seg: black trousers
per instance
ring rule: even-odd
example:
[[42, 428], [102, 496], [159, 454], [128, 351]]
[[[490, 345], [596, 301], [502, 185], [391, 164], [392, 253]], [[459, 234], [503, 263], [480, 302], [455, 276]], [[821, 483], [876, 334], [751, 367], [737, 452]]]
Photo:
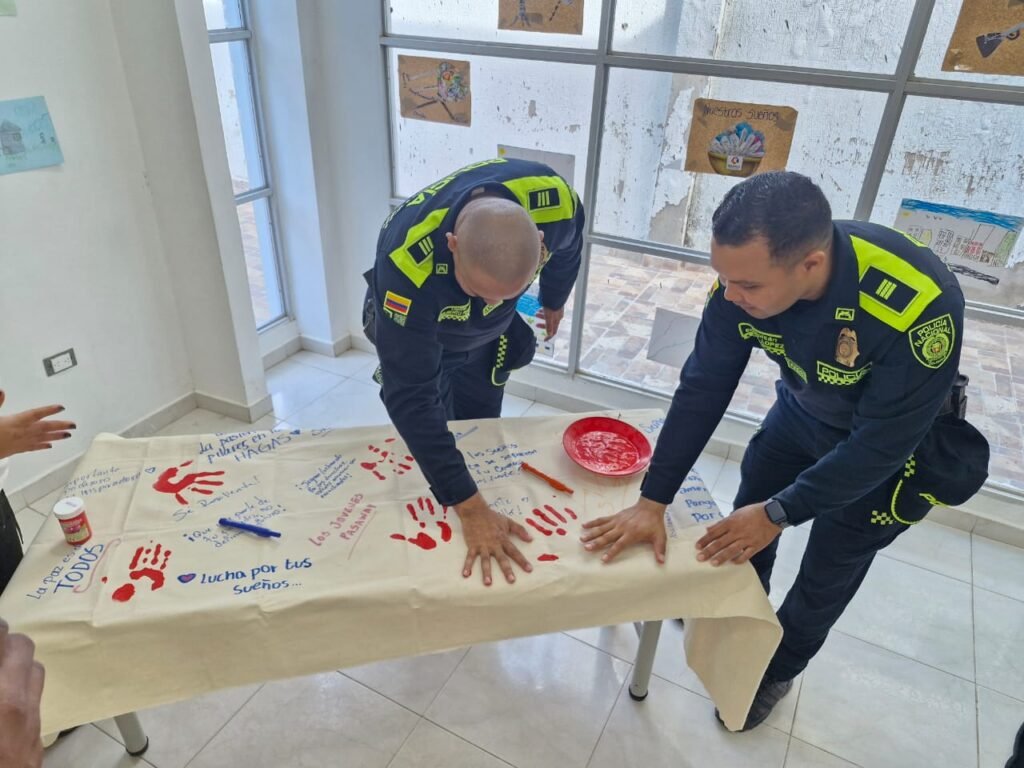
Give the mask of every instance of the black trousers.
[[[510, 325], [500, 337], [473, 349], [459, 352], [445, 351], [442, 356], [439, 389], [440, 398], [445, 407], [447, 420], [455, 420], [500, 417], [505, 385], [512, 371], [527, 366], [532, 360], [536, 350], [536, 336], [529, 326], [517, 312], [512, 318]], [[372, 377], [382, 385], [382, 373], [379, 366]]]
[[0, 594], [6, 588], [23, 556], [21, 532], [12, 508], [4, 492], [0, 489]]
[[[775, 680], [790, 680], [802, 671], [824, 643], [829, 632], [859, 588], [877, 552], [891, 543], [909, 527], [886, 514], [898, 475], [848, 507], [815, 517], [798, 575], [777, 613], [784, 635], [766, 673]], [[741, 482], [733, 507], [766, 501], [790, 484], [849, 434], [815, 420], [780, 395], [745, 451], [741, 467]], [[750, 559], [767, 593], [779, 538]], [[903, 520], [919, 521], [931, 508], [920, 500], [912, 511], [901, 510]]]

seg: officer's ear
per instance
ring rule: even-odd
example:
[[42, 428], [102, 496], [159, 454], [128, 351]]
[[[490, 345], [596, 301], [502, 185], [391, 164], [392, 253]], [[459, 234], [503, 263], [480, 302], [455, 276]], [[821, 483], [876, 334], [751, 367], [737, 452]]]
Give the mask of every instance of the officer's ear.
[[800, 264], [806, 275], [810, 276], [825, 268], [828, 262], [828, 255], [824, 250], [818, 249], [807, 254]]
[[457, 238], [455, 234], [449, 231], [446, 235], [446, 240], [449, 251], [454, 254], [457, 248]]

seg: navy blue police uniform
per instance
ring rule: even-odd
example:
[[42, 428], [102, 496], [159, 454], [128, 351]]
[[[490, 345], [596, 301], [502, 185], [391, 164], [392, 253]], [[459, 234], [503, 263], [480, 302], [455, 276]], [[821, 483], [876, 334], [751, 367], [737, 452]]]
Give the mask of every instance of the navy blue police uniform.
[[378, 241], [376, 258], [364, 307], [364, 328], [376, 346], [381, 365], [375, 373], [387, 411], [425, 475], [438, 502], [447, 505], [461, 503], [478, 490], [447, 426], [448, 419], [499, 418], [504, 387], [510, 372], [529, 363], [536, 349], [536, 336], [516, 311], [516, 298], [492, 304], [466, 294], [458, 284], [445, 233], [452, 232], [461, 209], [476, 195], [494, 195], [522, 204], [544, 236], [541, 261], [534, 279], [539, 279], [539, 301], [544, 308], [562, 309], [575, 281], [580, 263], [585, 214], [575, 191], [549, 167], [541, 163], [499, 158], [472, 164], [436, 182], [405, 201], [384, 223]]
[[[832, 271], [825, 294], [816, 301], [801, 301], [777, 316], [758, 320], [727, 300], [717, 280], [709, 293], [693, 351], [684, 366], [641, 495], [652, 500], [669, 504], [726, 410], [754, 347], [759, 348], [780, 367], [776, 401], [745, 450], [734, 508], [775, 499], [780, 502], [790, 525], [814, 521], [797, 579], [777, 613], [785, 634], [766, 674], [777, 681], [790, 680], [805, 668], [859, 587], [876, 553], [940, 503], [961, 503], [964, 498], [942, 500], [940, 486], [921, 487], [920, 448], [940, 420], [956, 430], [963, 414], [949, 414], [963, 335], [964, 298], [955, 277], [929, 248], [896, 230], [865, 222], [834, 221]], [[750, 559], [767, 592], [779, 537]]]

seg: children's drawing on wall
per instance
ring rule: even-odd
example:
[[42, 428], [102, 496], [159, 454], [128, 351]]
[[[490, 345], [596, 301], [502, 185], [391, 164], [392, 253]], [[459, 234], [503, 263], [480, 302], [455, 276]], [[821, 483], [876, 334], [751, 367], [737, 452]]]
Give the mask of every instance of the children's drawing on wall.
[[44, 97], [0, 101], [0, 174], [14, 173], [62, 164], [64, 159]]
[[1024, 27], [1024, 3], [1020, 0], [964, 0], [942, 64], [943, 71], [968, 72], [1024, 76], [1024, 41], [1020, 40]]
[[403, 117], [428, 121], [467, 126], [471, 125], [471, 104], [470, 65], [467, 61], [398, 55], [398, 69], [400, 112]]
[[[1023, 280], [1014, 268], [1024, 260], [1024, 251], [1015, 248], [1024, 224], [1024, 218], [913, 199], [903, 199], [894, 226], [932, 249], [958, 277], [967, 297], [1006, 305], [1013, 295], [1020, 295], [1011, 283]], [[1010, 295], [1000, 298], [1005, 293]]]
[[583, 23], [583, 8], [584, 0], [499, 0], [498, 29], [581, 35]]
[[756, 172], [785, 169], [787, 163], [797, 118], [797, 111], [789, 107], [702, 99], [697, 99], [694, 105], [685, 167], [687, 171], [739, 177], [748, 177]]

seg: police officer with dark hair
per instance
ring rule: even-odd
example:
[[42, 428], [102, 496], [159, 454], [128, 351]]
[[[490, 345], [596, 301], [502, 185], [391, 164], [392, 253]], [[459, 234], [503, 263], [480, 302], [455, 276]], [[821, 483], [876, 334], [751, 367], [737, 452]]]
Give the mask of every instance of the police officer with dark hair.
[[370, 285], [364, 306], [364, 331], [376, 345], [381, 364], [375, 373], [388, 413], [427, 479], [436, 500], [458, 512], [468, 551], [462, 574], [470, 577], [475, 559], [480, 558], [484, 583], [490, 585], [492, 557], [510, 583], [515, 580], [512, 561], [528, 572], [531, 566], [512, 538], [531, 539], [524, 527], [492, 509], [477, 489], [447, 425], [449, 419], [500, 418], [504, 387], [511, 371], [529, 364], [536, 349], [535, 334], [516, 311], [517, 300], [539, 276], [543, 323], [548, 339], [556, 334], [580, 264], [584, 214], [577, 193], [548, 166], [533, 162], [500, 158], [476, 163], [439, 180], [404, 202], [385, 222], [378, 240], [375, 268], [366, 274]]
[[780, 533], [786, 527], [814, 521], [798, 576], [778, 612], [784, 634], [750, 708], [744, 731], [763, 722], [819, 648], [864, 579], [875, 554], [923, 517], [934, 504], [961, 504], [980, 488], [987, 474], [988, 445], [964, 417], [966, 378], [957, 374], [963, 331], [964, 300], [956, 279], [932, 250], [901, 232], [866, 222], [832, 220], [830, 206], [819, 188], [806, 177], [790, 172], [769, 172], [747, 179], [729, 191], [714, 214], [711, 264], [719, 276], [710, 290], [693, 352], [685, 364], [637, 504], [612, 516], [585, 523], [584, 544], [608, 563], [627, 545], [650, 541], [658, 563], [665, 558], [664, 512], [725, 412], [754, 347], [759, 347], [780, 366], [776, 401], [745, 450], [733, 513], [709, 528], [697, 544], [697, 558], [715, 565], [752, 562], [767, 592]]

